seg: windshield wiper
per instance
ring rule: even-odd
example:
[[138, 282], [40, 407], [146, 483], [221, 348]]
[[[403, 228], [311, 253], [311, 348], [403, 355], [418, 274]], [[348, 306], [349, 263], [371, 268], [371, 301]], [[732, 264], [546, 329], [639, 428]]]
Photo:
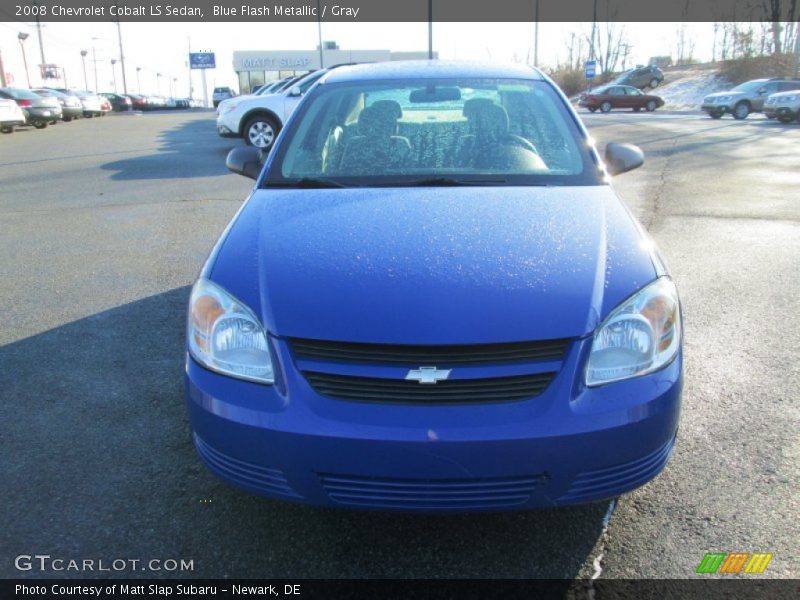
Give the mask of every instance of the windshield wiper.
[[350, 187], [338, 181], [322, 178], [313, 178], [306, 177], [294, 180], [271, 183], [267, 182], [266, 187], [272, 187], [309, 188], [343, 188]]

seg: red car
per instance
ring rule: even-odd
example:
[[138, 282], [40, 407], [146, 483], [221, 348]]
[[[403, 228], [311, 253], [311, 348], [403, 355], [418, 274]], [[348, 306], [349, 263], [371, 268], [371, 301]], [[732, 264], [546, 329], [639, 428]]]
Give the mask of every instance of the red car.
[[643, 108], [651, 112], [664, 105], [664, 101], [661, 97], [644, 93], [640, 90], [631, 86], [609, 84], [595, 88], [580, 95], [579, 105], [586, 108], [592, 113], [599, 109], [603, 112], [608, 112], [612, 109], [632, 109], [637, 112]]

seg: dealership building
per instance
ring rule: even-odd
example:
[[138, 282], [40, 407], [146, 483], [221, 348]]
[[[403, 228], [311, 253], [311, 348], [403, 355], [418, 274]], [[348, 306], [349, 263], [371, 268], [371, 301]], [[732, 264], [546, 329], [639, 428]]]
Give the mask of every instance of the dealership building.
[[233, 51], [233, 67], [237, 74], [240, 93], [246, 93], [270, 81], [304, 73], [310, 71], [339, 64], [420, 59], [427, 59], [427, 52], [392, 52], [388, 50], [341, 50], [335, 44], [328, 42], [324, 44], [321, 58], [319, 49], [303, 51]]

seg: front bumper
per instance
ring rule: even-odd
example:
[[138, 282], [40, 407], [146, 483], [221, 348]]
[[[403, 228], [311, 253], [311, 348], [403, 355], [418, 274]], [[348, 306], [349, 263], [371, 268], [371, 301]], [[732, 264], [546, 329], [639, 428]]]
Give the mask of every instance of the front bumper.
[[521, 509], [574, 504], [610, 498], [639, 487], [660, 473], [670, 456], [678, 425], [682, 379], [682, 356], [657, 373], [592, 389], [581, 385], [589, 340], [574, 341], [559, 372], [545, 391], [531, 400], [455, 406], [369, 403], [334, 400], [317, 394], [294, 366], [288, 343], [272, 338], [279, 368], [275, 386], [266, 386], [233, 379], [208, 371], [187, 356], [185, 393], [197, 452], [210, 470], [227, 481], [249, 491], [282, 499], [325, 506], [389, 510], [444, 511]]
[[707, 104], [705, 103], [701, 105], [701, 110], [708, 114], [717, 113], [721, 113], [723, 114], [732, 112], [732, 108], [726, 104]]
[[800, 108], [794, 109], [790, 107], [784, 106], [776, 106], [771, 108], [774, 112], [774, 116], [783, 118], [792, 119], [797, 119], [800, 115]]

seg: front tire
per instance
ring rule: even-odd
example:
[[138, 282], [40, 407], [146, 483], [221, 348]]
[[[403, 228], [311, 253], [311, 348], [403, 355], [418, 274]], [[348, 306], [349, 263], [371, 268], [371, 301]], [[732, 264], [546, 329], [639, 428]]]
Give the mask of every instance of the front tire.
[[787, 114], [782, 114], [777, 116], [777, 119], [782, 123], [786, 124], [791, 123], [791, 122], [796, 119], [791, 115]]
[[651, 89], [655, 89], [659, 84], [659, 83], [658, 79], [654, 78], [650, 80], [649, 86]]
[[15, 125], [10, 125], [6, 126], [3, 126], [0, 130], [3, 134], [10, 134], [14, 133], [15, 129]]
[[597, 108], [588, 108], [588, 109], [591, 113], [595, 113], [597, 110]]
[[64, 122], [69, 122], [73, 120], [73, 117], [69, 116], [66, 116], [62, 118]]
[[610, 112], [611, 108], [611, 103], [607, 101], [604, 101], [600, 106], [600, 108], [601, 112], [606, 113]]
[[35, 128], [39, 129], [43, 129], [47, 128], [48, 124], [46, 121], [38, 121], [33, 124]]
[[733, 114], [734, 118], [738, 120], [742, 120], [747, 118], [751, 111], [750, 106], [747, 102], [740, 102], [734, 107]]
[[652, 112], [656, 110], [657, 106], [656, 102], [653, 100], [647, 101], [646, 108], [648, 112]]
[[725, 114], [721, 111], [715, 111], [713, 112], [708, 113], [711, 118], [714, 119], [719, 119]]
[[247, 123], [244, 129], [244, 139], [246, 144], [253, 146], [262, 150], [269, 150], [272, 146], [278, 131], [278, 127], [274, 120], [267, 116], [258, 115], [250, 119]]

